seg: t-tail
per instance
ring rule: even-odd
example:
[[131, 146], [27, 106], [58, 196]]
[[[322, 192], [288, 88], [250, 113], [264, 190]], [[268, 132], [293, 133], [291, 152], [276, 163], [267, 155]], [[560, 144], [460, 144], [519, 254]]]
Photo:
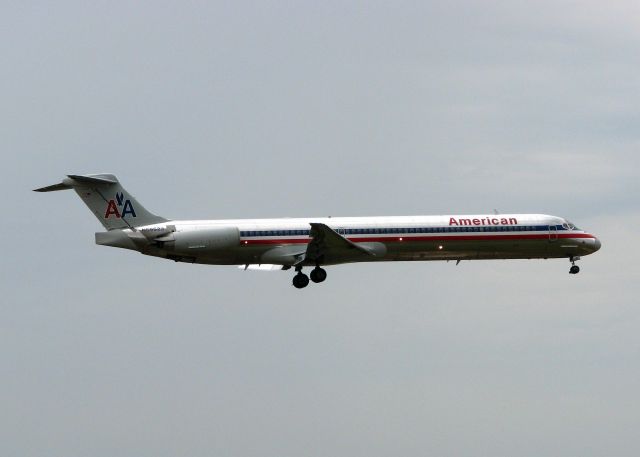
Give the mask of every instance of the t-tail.
[[111, 174], [93, 174], [89, 175], [68, 175], [61, 183], [33, 190], [39, 192], [46, 192], [73, 189], [80, 197], [107, 230], [131, 228], [164, 222], [168, 220], [155, 215], [148, 211], [131, 195], [123, 188], [116, 177]]

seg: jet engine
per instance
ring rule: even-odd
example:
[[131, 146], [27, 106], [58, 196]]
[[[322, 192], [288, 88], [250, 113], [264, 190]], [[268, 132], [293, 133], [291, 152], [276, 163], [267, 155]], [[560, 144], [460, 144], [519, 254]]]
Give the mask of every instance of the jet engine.
[[193, 254], [227, 249], [236, 247], [240, 245], [240, 239], [238, 227], [211, 227], [192, 230], [174, 232], [164, 236], [155, 239], [156, 242], [162, 243], [162, 248], [180, 253], [184, 253]]

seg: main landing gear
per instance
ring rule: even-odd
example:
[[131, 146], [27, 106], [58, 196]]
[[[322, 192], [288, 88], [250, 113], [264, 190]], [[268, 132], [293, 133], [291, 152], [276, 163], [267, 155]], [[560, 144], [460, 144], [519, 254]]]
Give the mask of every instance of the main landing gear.
[[311, 271], [310, 276], [311, 280], [315, 283], [319, 283], [323, 282], [326, 278], [327, 274], [326, 270], [323, 269], [318, 266], [317, 266]]
[[578, 266], [574, 263], [581, 258], [572, 256], [568, 259], [571, 261], [572, 265], [570, 268], [569, 273], [571, 274], [575, 274], [579, 273], [580, 269], [579, 266]]
[[310, 272], [310, 277], [303, 273], [302, 272], [302, 267], [297, 265], [296, 270], [296, 274], [293, 278], [292, 285], [298, 289], [306, 287], [309, 283], [310, 279], [315, 283], [319, 283], [324, 281], [327, 276], [326, 270], [323, 269], [317, 266]]

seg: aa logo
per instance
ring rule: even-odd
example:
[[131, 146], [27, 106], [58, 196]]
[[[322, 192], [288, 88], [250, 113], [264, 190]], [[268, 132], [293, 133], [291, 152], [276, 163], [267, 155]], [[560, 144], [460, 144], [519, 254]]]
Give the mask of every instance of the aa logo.
[[115, 200], [113, 199], [109, 200], [105, 215], [105, 219], [107, 219], [113, 215], [117, 218], [122, 218], [129, 214], [133, 217], [137, 217], [133, 205], [129, 199], [125, 199], [123, 193], [119, 192], [115, 196]]

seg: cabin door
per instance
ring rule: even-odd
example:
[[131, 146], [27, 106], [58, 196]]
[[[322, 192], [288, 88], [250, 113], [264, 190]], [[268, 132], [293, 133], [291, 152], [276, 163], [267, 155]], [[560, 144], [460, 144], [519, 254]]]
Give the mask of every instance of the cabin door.
[[558, 237], [557, 225], [549, 225], [549, 242], [553, 242], [557, 241]]

